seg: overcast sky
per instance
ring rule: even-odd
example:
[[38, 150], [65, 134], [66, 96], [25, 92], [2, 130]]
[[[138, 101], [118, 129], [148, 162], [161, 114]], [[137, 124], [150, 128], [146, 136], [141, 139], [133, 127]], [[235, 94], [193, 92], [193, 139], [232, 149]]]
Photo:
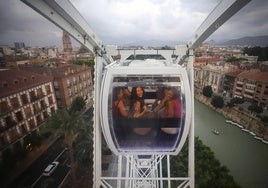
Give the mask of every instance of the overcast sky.
[[[221, 0], [123, 0], [70, 0], [78, 10], [102, 41], [106, 44], [110, 44], [121, 45], [139, 41], [147, 41], [154, 40], [171, 42], [170, 41], [186, 42], [191, 39], [195, 31], [208, 15]], [[41, 46], [62, 45], [62, 31], [56, 26], [23, 3], [19, 0], [0, 0], [0, 45], [9, 45], [13, 46], [15, 42], [24, 42], [26, 46]], [[239, 38], [246, 36], [253, 36], [268, 35], [268, 0], [252, 0], [243, 8], [215, 32], [209, 39], [217, 41]], [[73, 41], [73, 45], [79, 45]]]

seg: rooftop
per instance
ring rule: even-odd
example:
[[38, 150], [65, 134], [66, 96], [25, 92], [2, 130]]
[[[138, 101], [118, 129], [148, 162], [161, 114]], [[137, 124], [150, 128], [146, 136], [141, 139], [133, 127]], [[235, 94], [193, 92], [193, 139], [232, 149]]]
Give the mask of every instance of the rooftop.
[[39, 74], [36, 73], [19, 70], [11, 69], [0, 69], [0, 97], [4, 97], [11, 94], [26, 90], [27, 89], [35, 87], [41, 84], [49, 82], [53, 80], [54, 79], [50, 76], [46, 76]]

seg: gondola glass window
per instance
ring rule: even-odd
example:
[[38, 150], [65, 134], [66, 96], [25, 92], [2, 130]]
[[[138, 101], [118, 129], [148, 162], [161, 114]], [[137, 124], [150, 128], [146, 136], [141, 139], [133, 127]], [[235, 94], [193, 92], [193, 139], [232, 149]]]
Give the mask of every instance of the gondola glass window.
[[[103, 89], [102, 94], [102, 126], [105, 137], [114, 152], [125, 153], [174, 153], [178, 147], [181, 141], [184, 132], [188, 132], [188, 127], [185, 123], [186, 114], [185, 85], [182, 81], [182, 74], [152, 74], [152, 71], [150, 75], [146, 74], [111, 74], [106, 75], [105, 79], [109, 80], [108, 83], [102, 85]], [[190, 90], [188, 85], [187, 90]]]

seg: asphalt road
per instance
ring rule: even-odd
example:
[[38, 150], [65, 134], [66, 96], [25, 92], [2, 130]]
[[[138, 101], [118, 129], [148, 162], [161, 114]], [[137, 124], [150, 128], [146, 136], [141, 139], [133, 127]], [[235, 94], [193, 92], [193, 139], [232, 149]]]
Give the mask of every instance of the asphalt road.
[[[9, 185], [8, 188], [17, 188], [32, 187], [36, 188], [41, 187], [45, 185], [48, 185], [45, 187], [55, 188], [59, 187], [59, 185], [63, 182], [65, 178], [68, 174], [70, 170], [70, 166], [68, 164], [68, 150], [67, 150], [61, 146], [62, 141], [63, 140], [59, 138], [35, 161], [32, 164], [32, 165], [28, 168]], [[51, 162], [55, 161], [59, 161], [59, 164], [55, 171], [51, 174], [51, 176], [46, 177], [42, 175], [44, 170]]]

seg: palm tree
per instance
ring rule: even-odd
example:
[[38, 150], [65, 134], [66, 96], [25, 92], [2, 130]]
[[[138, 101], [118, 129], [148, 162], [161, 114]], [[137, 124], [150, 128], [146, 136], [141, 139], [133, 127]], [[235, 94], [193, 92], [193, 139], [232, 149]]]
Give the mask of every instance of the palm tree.
[[67, 147], [69, 149], [69, 153], [71, 169], [72, 182], [75, 184], [77, 183], [76, 172], [76, 163], [74, 159], [74, 156], [73, 143], [79, 134], [79, 133], [88, 131], [87, 130], [88, 124], [84, 119], [84, 118], [78, 115], [75, 115], [75, 113], [71, 113], [63, 108], [63, 110], [59, 110], [53, 114], [52, 115], [49, 120], [49, 126], [53, 129], [54, 129], [56, 134], [59, 135], [63, 135], [64, 137], [64, 143]]

